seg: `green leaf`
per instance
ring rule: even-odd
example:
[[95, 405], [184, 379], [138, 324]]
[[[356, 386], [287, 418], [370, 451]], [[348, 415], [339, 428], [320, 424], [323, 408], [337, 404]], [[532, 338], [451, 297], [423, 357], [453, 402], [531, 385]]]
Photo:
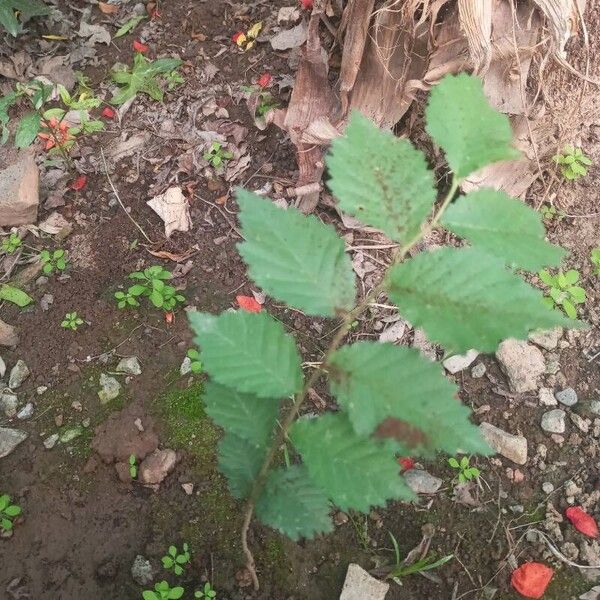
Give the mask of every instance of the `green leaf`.
[[17, 19], [14, 11], [9, 3], [1, 0], [0, 5], [0, 24], [11, 36], [16, 37], [22, 31], [22, 27]]
[[0, 512], [2, 512], [8, 505], [9, 507], [10, 501], [11, 499], [9, 495], [5, 494], [4, 495], [0, 495]]
[[353, 113], [344, 137], [335, 140], [327, 160], [330, 177], [328, 184], [343, 211], [354, 216], [364, 223], [381, 229], [392, 239], [401, 243], [407, 242], [417, 233], [431, 209], [436, 198], [433, 174], [428, 168], [423, 152], [415, 149], [408, 140], [398, 138], [391, 133], [382, 131], [368, 119], [358, 113]]
[[[562, 286], [569, 285], [573, 285], [579, 281], [580, 276], [578, 271], [572, 269], [567, 271], [564, 275], [564, 284], [562, 284]], [[562, 274], [562, 272], [559, 276], [559, 278]]]
[[343, 240], [339, 238], [333, 227], [324, 224], [313, 216], [306, 216], [293, 208], [284, 210], [252, 193], [240, 189], [237, 193], [237, 199], [240, 210], [239, 216], [245, 241], [238, 246], [240, 253], [248, 265], [249, 275], [264, 291], [275, 298], [312, 315], [333, 316], [340, 310], [348, 310], [354, 306], [355, 296], [354, 275], [350, 259], [346, 253]]
[[428, 455], [439, 449], [454, 454], [459, 447], [466, 451], [488, 453], [489, 449], [482, 438], [477, 427], [469, 421], [470, 410], [455, 398], [458, 389], [443, 375], [439, 365], [422, 357], [418, 350], [390, 344], [370, 342], [359, 342], [339, 349], [331, 358], [331, 388], [342, 408], [348, 412], [349, 419], [356, 433], [366, 435], [373, 433], [386, 419], [391, 418], [380, 431], [381, 435], [388, 435], [398, 441], [402, 450], [415, 455], [420, 449]]
[[33, 302], [33, 298], [23, 291], [16, 287], [8, 284], [4, 284], [0, 286], [0, 300], [3, 300], [11, 302], [22, 308], [28, 305]]
[[137, 16], [130, 19], [118, 29], [113, 38], [118, 38], [123, 36], [133, 29], [143, 20], [147, 18], [145, 14], [141, 16]]
[[32, 16], [41, 16], [49, 14], [50, 10], [44, 3], [37, 0], [0, 0], [0, 25], [11, 35], [15, 37], [23, 31], [22, 27], [15, 13], [18, 11], [20, 20], [23, 23], [27, 22]]
[[457, 235], [466, 239], [474, 246], [506, 261], [509, 266], [535, 271], [545, 266], [558, 266], [566, 252], [561, 248], [550, 244], [544, 240], [545, 230], [538, 212], [533, 210], [520, 201], [512, 198], [503, 192], [492, 189], [481, 189], [460, 198], [448, 208], [442, 218], [441, 224]]
[[474, 248], [444, 248], [431, 252], [424, 252], [390, 270], [387, 286], [391, 300], [399, 307], [402, 314], [416, 327], [422, 327], [430, 340], [441, 344], [452, 353], [463, 353], [473, 348], [483, 352], [493, 352], [501, 341], [508, 338], [526, 339], [529, 331], [539, 329], [550, 329], [556, 326], [577, 327], [577, 323], [565, 319], [559, 312], [543, 310], [542, 293], [526, 283], [516, 275], [506, 269], [503, 262]]
[[301, 360], [292, 337], [286, 333], [282, 325], [265, 312], [253, 313], [239, 312], [226, 312], [216, 317], [205, 313], [193, 312], [189, 313], [189, 319], [193, 330], [196, 334], [195, 342], [201, 347], [205, 369], [217, 382], [242, 392], [252, 393], [264, 398], [279, 398], [292, 395], [300, 389], [302, 382]]
[[154, 591], [146, 590], [142, 593], [143, 600], [160, 600], [160, 598]]
[[368, 512], [371, 506], [383, 506], [389, 499], [413, 499], [414, 495], [399, 474], [399, 468], [389, 444], [357, 435], [345, 415], [328, 413], [314, 419], [300, 419], [292, 426], [290, 438], [300, 453], [311, 478], [341, 510], [353, 510]]
[[22, 511], [20, 507], [16, 505], [11, 505], [7, 507], [6, 507], [5, 511], [4, 511], [7, 516], [11, 517], [15, 517], [21, 514]]
[[183, 595], [185, 591], [183, 587], [179, 586], [172, 588], [169, 592], [168, 599], [171, 600], [176, 600], [180, 599]]
[[18, 148], [25, 148], [31, 145], [40, 131], [41, 129], [41, 118], [38, 112], [30, 112], [22, 118], [17, 127], [15, 134], [15, 146]]
[[512, 133], [508, 117], [494, 110], [489, 104], [484, 94], [482, 84], [478, 77], [463, 73], [456, 76], [447, 75], [431, 91], [426, 111], [427, 131], [433, 139], [445, 152], [447, 162], [456, 176], [461, 179], [485, 166], [498, 161], [514, 159], [519, 157], [519, 152], [512, 147]]
[[302, 538], [311, 538], [320, 533], [328, 533], [334, 529], [329, 514], [330, 508], [327, 496], [310, 481], [306, 467], [298, 465], [294, 465], [287, 469], [279, 468], [270, 472], [266, 485], [256, 505], [256, 515], [265, 524], [279, 531], [294, 540]]
[[259, 398], [254, 395], [241, 393], [213, 382], [208, 382], [205, 386], [203, 396], [206, 412], [214, 421], [218, 425], [227, 431], [236, 435], [249, 442], [259, 445], [266, 446], [272, 434], [278, 414], [279, 406], [279, 400]]
[[169, 569], [174, 565], [174, 561], [172, 557], [168, 556], [164, 556], [163, 558], [162, 556], [162, 563], [164, 568]]
[[457, 469], [461, 467], [460, 466], [459, 463], [456, 458], [452, 457], [448, 459], [448, 462], [450, 466]]
[[584, 303], [586, 300], [586, 292], [584, 288], [577, 286], [568, 287], [568, 291], [571, 296], [571, 300], [577, 304]]
[[243, 499], [248, 495], [264, 461], [266, 452], [265, 448], [247, 441], [233, 434], [226, 432], [218, 447], [219, 468], [228, 481], [230, 492], [236, 499]]

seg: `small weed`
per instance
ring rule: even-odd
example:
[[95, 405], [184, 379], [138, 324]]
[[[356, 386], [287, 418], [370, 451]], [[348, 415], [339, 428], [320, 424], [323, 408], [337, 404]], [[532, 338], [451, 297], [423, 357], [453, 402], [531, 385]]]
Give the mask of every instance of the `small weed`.
[[595, 248], [591, 251], [590, 260], [594, 268], [592, 272], [596, 275], [600, 275], [600, 247], [596, 248]]
[[171, 91], [176, 88], [185, 83], [185, 80], [181, 74], [176, 70], [171, 71], [165, 74], [165, 81], [167, 85], [167, 90]]
[[591, 165], [592, 161], [584, 154], [581, 148], [570, 146], [566, 146], [564, 149], [562, 154], [559, 154], [553, 157], [554, 161], [560, 166], [561, 172], [564, 178], [568, 180], [576, 180], [583, 176], [587, 175], [587, 166]]
[[200, 354], [198, 350], [193, 348], [189, 348], [186, 355], [191, 361], [191, 372], [195, 374], [200, 374], [203, 370], [203, 366], [200, 360]]
[[578, 271], [574, 270], [570, 270], [565, 273], [560, 270], [557, 275], [553, 276], [545, 269], [539, 272], [539, 276], [543, 283], [550, 287], [549, 294], [545, 296], [544, 301], [551, 309], [556, 306], [560, 306], [568, 316], [573, 319], [577, 318], [577, 310], [576, 305], [583, 304], [586, 300], [586, 293], [583, 288], [575, 285], [580, 280], [580, 275]]
[[471, 467], [469, 457], [463, 456], [460, 461], [456, 458], [452, 457], [448, 459], [448, 463], [452, 468], [457, 470], [459, 483], [464, 483], [480, 476], [480, 470], [475, 467]]
[[170, 545], [167, 555], [163, 556], [161, 560], [163, 567], [168, 570], [172, 570], [178, 576], [184, 572], [183, 565], [189, 564], [191, 556], [189, 550], [188, 543], [183, 543], [183, 550], [181, 554], [178, 553], [176, 546]]
[[201, 599], [213, 600], [217, 597], [217, 593], [211, 586], [210, 582], [206, 582], [202, 590], [195, 591], [194, 598]]
[[261, 117], [265, 115], [269, 112], [279, 107], [279, 102], [275, 99], [271, 93], [267, 91], [264, 91], [259, 93], [259, 102], [256, 109], [256, 115]]
[[8, 254], [13, 254], [18, 249], [22, 246], [22, 241], [20, 237], [15, 233], [11, 233], [10, 236], [2, 241], [2, 250]]
[[143, 297], [148, 297], [150, 301], [155, 307], [160, 308], [168, 312], [172, 310], [177, 304], [185, 301], [185, 297], [177, 292], [175, 287], [165, 284], [165, 281], [172, 278], [172, 274], [158, 265], [144, 269], [144, 271], [130, 273], [129, 278], [140, 282], [129, 287], [127, 292], [118, 291], [114, 294], [118, 308], [122, 309], [128, 306], [136, 307], [140, 306], [138, 298]]
[[129, 467], [129, 472], [130, 476], [132, 479], [136, 479], [138, 474], [138, 468], [136, 456], [132, 453], [129, 457], [128, 461]]
[[544, 221], [550, 222], [555, 221], [558, 223], [563, 220], [565, 216], [564, 212], [558, 209], [550, 204], [543, 204], [540, 208], [540, 212]]
[[210, 163], [213, 167], [218, 168], [223, 165], [223, 163], [233, 158], [233, 154], [231, 151], [223, 150], [222, 145], [218, 142], [214, 141], [209, 150], [203, 154], [203, 158]]
[[5, 531], [11, 531], [13, 528], [13, 520], [20, 515], [22, 511], [21, 507], [15, 504], [11, 504], [11, 497], [5, 493], [4, 495], [0, 495], [0, 530]]
[[52, 252], [44, 250], [40, 253], [39, 257], [43, 264], [43, 273], [47, 275], [51, 274], [55, 271], [62, 271], [66, 269], [68, 259], [65, 250], [61, 249], [58, 249]]
[[154, 591], [147, 590], [142, 593], [143, 600], [176, 600], [181, 598], [185, 592], [184, 587], [178, 586], [171, 588], [168, 582], [164, 580], [155, 584]]
[[75, 331], [77, 330], [79, 326], [84, 324], [83, 318], [79, 317], [77, 312], [70, 312], [65, 315], [64, 319], [61, 323], [61, 327]]

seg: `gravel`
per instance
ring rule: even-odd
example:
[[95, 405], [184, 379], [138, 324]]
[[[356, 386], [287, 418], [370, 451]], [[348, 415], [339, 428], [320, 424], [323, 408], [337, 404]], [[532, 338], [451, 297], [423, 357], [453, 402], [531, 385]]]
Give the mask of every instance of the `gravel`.
[[566, 427], [565, 422], [566, 412], [560, 409], [555, 409], [546, 412], [542, 415], [541, 426], [543, 430], [549, 433], [561, 434], [565, 432]]
[[561, 391], [555, 393], [556, 400], [562, 404], [569, 407], [575, 405], [578, 401], [578, 397], [576, 392], [573, 388], [569, 387]]

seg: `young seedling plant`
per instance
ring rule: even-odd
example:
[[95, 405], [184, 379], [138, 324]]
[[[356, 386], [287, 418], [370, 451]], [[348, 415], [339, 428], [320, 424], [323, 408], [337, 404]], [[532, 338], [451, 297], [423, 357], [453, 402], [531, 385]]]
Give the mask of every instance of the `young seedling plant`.
[[587, 166], [591, 166], [592, 162], [583, 152], [581, 148], [570, 146], [566, 146], [561, 154], [554, 156], [554, 160], [560, 167], [561, 173], [565, 179], [572, 181], [587, 175]]
[[596, 275], [600, 275], [600, 247], [595, 248], [591, 251], [590, 260], [593, 266], [593, 273]]
[[16, 252], [22, 245], [22, 239], [15, 233], [11, 233], [8, 238], [5, 238], [2, 242], [2, 250], [8, 254], [12, 254]]
[[203, 372], [203, 367], [202, 363], [200, 359], [200, 354], [198, 350], [194, 348], [190, 348], [185, 355], [190, 359], [191, 363], [190, 366], [191, 372], [195, 374], [199, 374]]
[[567, 316], [573, 319], [577, 319], [577, 305], [585, 303], [586, 299], [586, 294], [585, 289], [576, 285], [580, 278], [579, 272], [575, 270], [569, 270], [564, 273], [560, 269], [554, 277], [546, 268], [539, 272], [539, 276], [542, 282], [550, 288], [548, 294], [544, 299], [545, 303], [551, 308], [559, 306], [563, 309]]
[[[474, 347], [483, 353], [494, 352], [501, 341], [508, 338], [526, 339], [531, 330], [578, 325], [556, 310], [544, 310], [542, 292], [527, 283], [518, 273], [559, 266], [565, 251], [544, 241], [545, 230], [538, 212], [498, 190], [482, 189], [456, 197], [461, 181], [492, 162], [517, 158], [508, 118], [489, 107], [479, 78], [463, 74], [445, 77], [431, 92], [426, 112], [427, 132], [444, 153], [453, 177], [440, 201], [426, 157], [409, 142], [382, 131], [361, 114], [352, 114], [344, 136], [335, 140], [326, 161], [330, 188], [341, 210], [386, 233], [398, 245], [384, 278], [363, 298], [356, 300], [356, 285], [350, 257], [334, 228], [291, 207], [284, 211], [265, 198], [240, 189], [237, 194], [243, 242], [238, 246], [251, 278], [266, 294], [310, 316], [339, 319], [331, 328], [335, 332], [318, 366], [304, 375], [300, 353], [291, 334], [267, 312], [227, 311], [217, 316], [196, 311], [188, 314], [209, 380], [203, 393], [207, 414], [225, 431], [219, 446], [219, 466], [234, 497], [245, 501], [241, 539], [247, 568], [258, 588], [254, 559], [247, 540], [253, 517], [295, 540], [333, 531], [331, 508], [365, 513], [392, 500], [412, 500], [416, 497], [399, 472], [396, 456], [432, 458], [436, 452], [482, 454], [492, 452], [470, 419], [470, 410], [455, 399], [457, 387], [445, 377], [439, 365], [424, 359], [416, 348], [366, 341], [342, 345], [354, 322], [361, 322], [372, 304], [383, 301], [396, 304], [402, 316], [449, 352], [461, 354]], [[302, 416], [309, 391], [326, 379], [340, 410], [310, 418]], [[426, 235], [441, 227], [466, 241], [468, 245], [413, 252]], [[290, 448], [290, 465], [279, 465], [280, 448], [287, 443]]]
[[134, 272], [129, 275], [129, 279], [136, 280], [138, 283], [128, 288], [127, 292], [118, 291], [114, 294], [118, 308], [122, 309], [128, 307], [139, 307], [140, 305], [138, 298], [147, 297], [156, 308], [161, 308], [167, 312], [173, 310], [177, 304], [185, 301], [185, 297], [177, 292], [176, 288], [165, 283], [172, 278], [172, 274], [159, 265], [155, 265], [138, 272]]
[[188, 544], [184, 542], [182, 552], [180, 555], [176, 546], [173, 545], [169, 546], [167, 555], [163, 556], [161, 560], [163, 567], [168, 570], [172, 570], [178, 577], [183, 573], [185, 565], [189, 563], [191, 557]]
[[84, 324], [84, 320], [78, 316], [78, 312], [72, 312], [66, 313], [65, 317], [61, 323], [61, 327], [75, 331], [82, 325]]
[[142, 593], [143, 600], [176, 600], [181, 599], [185, 591], [183, 587], [179, 586], [171, 588], [168, 582], [163, 580], [163, 581], [156, 583], [154, 587], [154, 591], [151, 590], [147, 590]]
[[212, 165], [216, 169], [220, 167], [227, 161], [233, 158], [233, 153], [230, 151], [224, 150], [221, 143], [215, 141], [211, 145], [208, 151], [203, 154], [203, 158]]
[[11, 503], [11, 496], [4, 494], [0, 496], [0, 529], [5, 532], [10, 532], [13, 528], [13, 520], [23, 512], [20, 506]]
[[137, 460], [135, 454], [131, 454], [129, 457], [128, 461], [129, 467], [129, 472], [131, 479], [136, 479], [138, 474], [138, 469]]
[[194, 598], [198, 599], [213, 600], [217, 597], [217, 593], [211, 586], [210, 582], [206, 582], [201, 590], [195, 591]]
[[477, 478], [480, 474], [480, 470], [478, 468], [470, 466], [470, 460], [468, 456], [464, 456], [459, 460], [453, 456], [448, 459], [448, 464], [454, 469], [458, 471], [458, 481], [462, 484]]
[[65, 250], [61, 249], [57, 249], [52, 252], [44, 250], [38, 255], [43, 264], [43, 273], [47, 275], [51, 274], [55, 271], [62, 271], [66, 269], [68, 258]]

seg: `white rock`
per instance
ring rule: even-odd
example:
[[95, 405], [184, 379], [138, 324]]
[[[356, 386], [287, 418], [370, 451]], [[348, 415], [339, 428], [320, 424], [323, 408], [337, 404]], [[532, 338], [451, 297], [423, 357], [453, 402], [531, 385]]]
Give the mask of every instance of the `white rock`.
[[339, 600], [384, 600], [389, 588], [389, 584], [378, 580], [374, 578], [357, 564], [351, 563], [348, 568], [343, 588]]
[[562, 434], [565, 430], [565, 420], [566, 412], [560, 409], [556, 409], [545, 412], [542, 416], [541, 425], [543, 430], [549, 433]]
[[529, 340], [535, 344], [549, 351], [557, 348], [559, 340], [562, 336], [563, 332], [562, 328], [558, 327], [550, 330], [542, 330], [531, 332], [529, 335]]
[[436, 346], [429, 341], [426, 336], [422, 329], [414, 329], [414, 336], [412, 346], [416, 348], [420, 351], [421, 355], [429, 360], [433, 361], [437, 360], [437, 353]]
[[55, 433], [46, 438], [43, 442], [44, 447], [48, 450], [52, 449], [55, 446], [59, 439], [59, 434]]
[[19, 359], [16, 363], [11, 370], [9, 380], [9, 389], [15, 389], [21, 386], [24, 381], [29, 377], [30, 373], [29, 369], [24, 361]]
[[47, 391], [48, 387], [46, 386], [40, 386], [36, 388], [36, 392], [38, 395], [42, 395]]
[[484, 363], [476, 363], [471, 370], [471, 376], [476, 379], [479, 378], [483, 377], [486, 372], [486, 367]]
[[190, 496], [193, 494], [194, 488], [194, 484], [192, 483], [183, 483], [181, 486], [186, 495]]
[[591, 419], [586, 419], [575, 413], [571, 412], [569, 415], [570, 419], [577, 428], [584, 433], [588, 433], [592, 423]]
[[98, 395], [102, 404], [105, 404], [116, 398], [120, 394], [121, 385], [115, 378], [102, 373], [100, 376], [100, 384], [102, 387], [102, 389], [98, 391]]
[[32, 402], [28, 402], [25, 406], [21, 408], [17, 414], [17, 418], [21, 420], [26, 420], [32, 417], [34, 410], [34, 406]]
[[21, 443], [28, 437], [28, 433], [15, 429], [0, 427], [0, 459], [8, 455]]
[[137, 555], [135, 558], [131, 568], [131, 575], [134, 581], [141, 586], [148, 586], [152, 583], [154, 576], [153, 568], [151, 562], [141, 555]]
[[0, 358], [0, 378], [3, 378], [6, 372], [6, 365], [1, 356]]
[[590, 408], [591, 412], [595, 414], [600, 416], [600, 400], [592, 400], [590, 404]]
[[186, 356], [183, 361], [180, 367], [180, 374], [183, 376], [188, 374], [191, 372], [191, 368], [192, 362], [190, 358]]
[[455, 355], [450, 357], [443, 361], [443, 366], [450, 374], [454, 374], [463, 370], [470, 366], [480, 354], [477, 350], [472, 349], [467, 351], [467, 353], [463, 355]]
[[542, 485], [542, 489], [544, 493], [549, 494], [553, 492], [555, 488], [554, 489], [554, 485], [550, 482], [544, 482]]
[[527, 440], [525, 437], [511, 434], [487, 422], [483, 422], [480, 426], [480, 431], [490, 446], [497, 452], [506, 458], [519, 465], [523, 465], [527, 462], [528, 450]]
[[403, 320], [399, 320], [387, 328], [380, 334], [379, 338], [379, 342], [386, 343], [384, 342], [394, 343], [399, 341], [403, 336], [405, 332], [407, 327], [407, 323]]
[[142, 372], [140, 364], [138, 359], [135, 355], [130, 357], [122, 358], [116, 367], [116, 371], [120, 373], [125, 373], [133, 375], [140, 375]]
[[502, 369], [507, 376], [511, 390], [517, 393], [522, 393], [536, 390], [539, 377], [545, 373], [546, 367], [544, 357], [540, 350], [536, 347], [522, 340], [508, 339], [501, 343], [496, 352], [496, 357], [499, 362]]
[[574, 406], [578, 401], [578, 397], [576, 392], [573, 388], [569, 387], [555, 393], [556, 400], [562, 404], [569, 407]]
[[437, 492], [443, 483], [442, 479], [436, 477], [424, 470], [418, 469], [410, 469], [404, 473], [404, 477], [407, 484], [416, 494], [433, 494]]
[[0, 408], [6, 417], [10, 419], [14, 418], [17, 414], [18, 400], [16, 395], [11, 393], [7, 390], [0, 395]]
[[558, 403], [555, 397], [553, 391], [549, 388], [543, 387], [539, 389], [539, 401], [541, 405], [548, 406], [556, 406]]
[[142, 484], [151, 485], [160, 484], [174, 468], [176, 463], [177, 457], [176, 452], [168, 448], [164, 450], [156, 450], [142, 461], [139, 467], [139, 480]]

